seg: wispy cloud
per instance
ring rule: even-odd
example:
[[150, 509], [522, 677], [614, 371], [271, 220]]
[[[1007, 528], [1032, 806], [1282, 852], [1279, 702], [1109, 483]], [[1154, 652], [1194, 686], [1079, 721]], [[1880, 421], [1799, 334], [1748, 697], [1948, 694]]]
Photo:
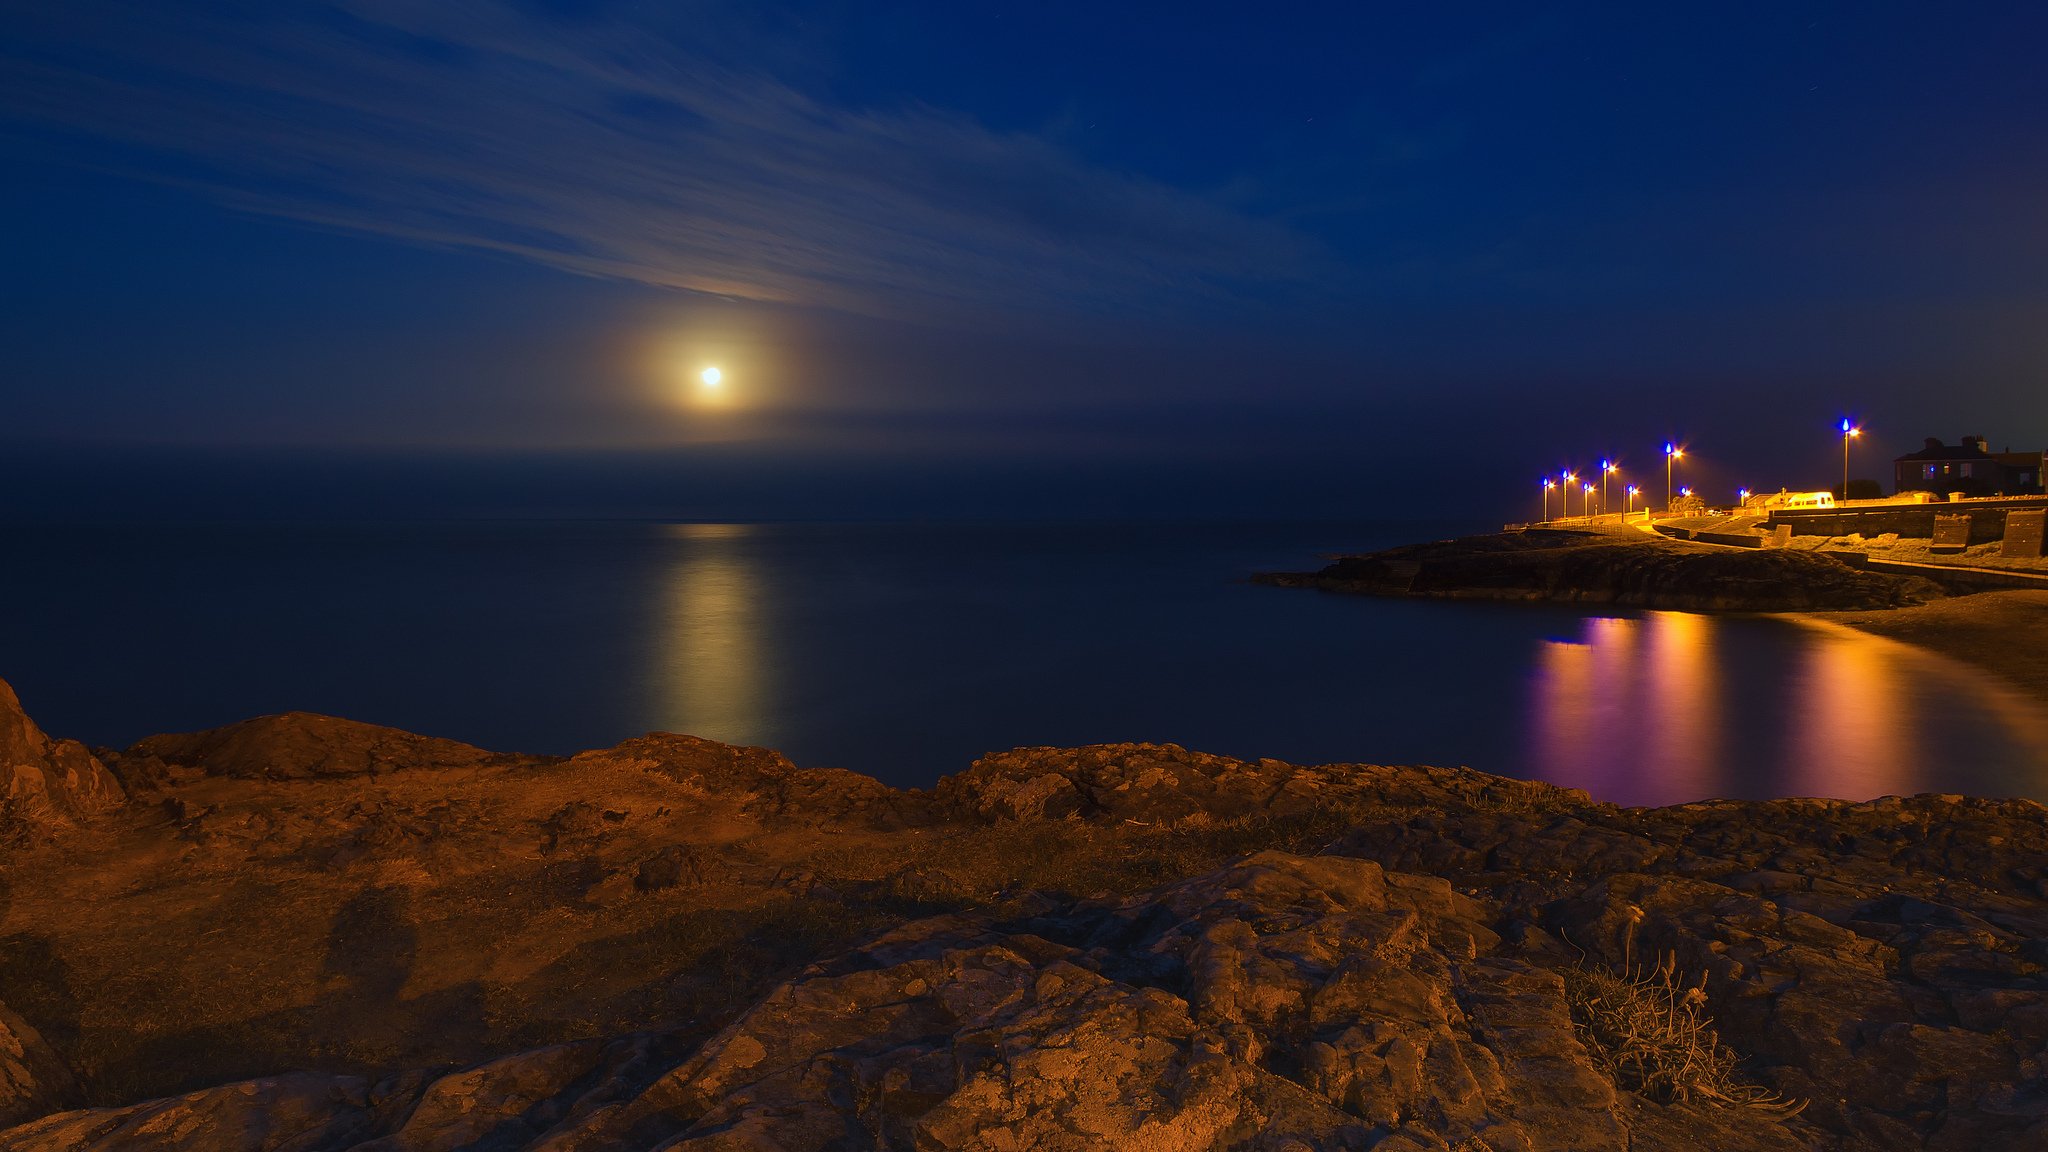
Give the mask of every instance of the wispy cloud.
[[125, 162], [150, 178], [192, 185], [243, 209], [418, 241], [503, 252], [578, 273], [736, 297], [876, 313], [928, 313], [936, 307], [1141, 310], [1194, 297], [1228, 298], [1248, 284], [1300, 278], [1313, 258], [1301, 235], [1205, 195], [1092, 164], [1040, 136], [995, 131], [937, 107], [847, 108], [824, 102], [769, 74], [732, 64], [709, 35], [679, 27], [675, 6], [629, 9], [603, 20], [564, 26], [503, 3], [350, 3], [341, 7], [140, 5], [70, 0], [13, 14], [0, 45], [0, 114], [19, 127], [114, 143]]

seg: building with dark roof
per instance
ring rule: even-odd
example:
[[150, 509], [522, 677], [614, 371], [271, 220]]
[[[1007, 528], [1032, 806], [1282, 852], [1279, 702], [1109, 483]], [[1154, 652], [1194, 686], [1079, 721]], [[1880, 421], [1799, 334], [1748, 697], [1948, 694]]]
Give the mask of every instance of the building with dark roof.
[[1974, 496], [2042, 494], [2044, 475], [2048, 475], [2048, 452], [1990, 452], [1982, 436], [1965, 436], [1959, 446], [1946, 446], [1938, 438], [1927, 438], [1924, 449], [1895, 458], [1895, 492], [1917, 491], [1944, 493], [1959, 492]]

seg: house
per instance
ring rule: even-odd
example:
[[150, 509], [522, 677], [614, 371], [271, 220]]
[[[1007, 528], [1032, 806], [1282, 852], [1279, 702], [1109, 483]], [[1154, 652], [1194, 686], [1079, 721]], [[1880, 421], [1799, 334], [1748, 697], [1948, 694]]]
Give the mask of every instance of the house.
[[2040, 494], [2043, 490], [2044, 464], [2048, 464], [2048, 452], [1990, 452], [1982, 436], [1966, 436], [1959, 446], [1946, 446], [1938, 438], [1927, 438], [1924, 449], [1895, 458], [1895, 492], [1925, 491], [1939, 493], [1960, 492], [1974, 496]]

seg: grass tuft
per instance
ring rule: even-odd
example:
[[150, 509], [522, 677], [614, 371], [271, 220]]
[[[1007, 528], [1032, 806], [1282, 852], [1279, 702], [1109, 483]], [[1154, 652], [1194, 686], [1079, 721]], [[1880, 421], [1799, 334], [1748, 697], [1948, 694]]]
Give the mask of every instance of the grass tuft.
[[1650, 973], [1619, 975], [1602, 968], [1580, 966], [1564, 970], [1566, 998], [1575, 1025], [1593, 1056], [1621, 1086], [1663, 1103], [1713, 1102], [1769, 1110], [1789, 1118], [1806, 1106], [1739, 1077], [1738, 1055], [1720, 1042], [1706, 1011], [1705, 975], [1690, 984], [1679, 976], [1675, 957], [1666, 957]]

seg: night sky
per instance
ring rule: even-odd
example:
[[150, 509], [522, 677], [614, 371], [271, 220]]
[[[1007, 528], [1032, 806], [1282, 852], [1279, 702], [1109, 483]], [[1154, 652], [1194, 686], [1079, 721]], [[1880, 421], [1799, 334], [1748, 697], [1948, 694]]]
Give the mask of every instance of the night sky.
[[[1612, 453], [1661, 490], [1660, 442], [1680, 438], [1702, 491], [1827, 487], [1839, 481], [1839, 417], [1865, 422], [1857, 475], [1889, 479], [1888, 458], [1936, 435], [2039, 450], [2048, 436], [2048, 15], [2041, 4], [926, 4], [124, 2], [7, 2], [1, 31], [0, 516], [647, 515], [722, 517], [1529, 515], [1540, 472]], [[715, 397], [696, 382], [708, 364], [726, 374]]]

